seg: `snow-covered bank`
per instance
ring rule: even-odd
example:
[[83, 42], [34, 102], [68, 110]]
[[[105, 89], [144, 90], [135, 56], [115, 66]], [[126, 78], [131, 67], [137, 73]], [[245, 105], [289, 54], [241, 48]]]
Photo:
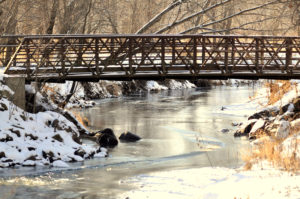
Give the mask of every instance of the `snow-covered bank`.
[[[165, 90], [186, 89], [198, 87], [208, 87], [214, 85], [223, 85], [234, 86], [255, 84], [255, 81], [245, 80], [203, 80], [201, 79], [192, 83], [187, 80], [175, 80], [153, 81], [134, 80], [132, 81], [109, 81], [101, 80], [98, 82], [86, 82], [76, 83], [75, 89], [70, 101], [66, 106], [66, 108], [80, 107], [84, 108], [92, 106], [96, 104], [92, 100], [107, 98], [111, 98], [124, 96], [145, 91], [158, 91]], [[50, 99], [54, 100], [56, 104], [63, 104], [65, 100], [67, 95], [69, 95], [73, 83], [68, 81], [63, 84], [58, 84], [48, 83], [43, 87], [43, 91], [48, 95]]]
[[99, 146], [85, 145], [81, 143], [80, 137], [80, 128], [59, 113], [51, 111], [40, 112], [35, 114], [24, 111], [13, 104], [8, 99], [10, 100], [13, 92], [1, 81], [0, 82], [0, 163], [0, 167], [21, 166], [49, 165], [63, 167], [68, 165], [64, 162], [82, 161], [86, 158], [105, 156], [107, 151], [99, 149]]
[[[252, 141], [252, 151], [247, 151], [256, 155], [250, 156], [245, 152], [245, 159], [247, 159], [247, 164], [240, 168], [218, 168], [210, 167], [151, 173], [145, 174], [122, 180], [122, 183], [133, 186], [132, 190], [122, 194], [118, 198], [128, 198], [132, 199], [137, 198], [197, 198], [210, 199], [221, 198], [230, 199], [237, 198], [246, 199], [250, 198], [259, 199], [263, 198], [270, 199], [285, 199], [287, 198], [300, 199], [300, 178], [299, 171], [300, 155], [300, 136], [299, 132], [300, 122], [299, 114], [300, 108], [300, 101], [298, 95], [299, 86], [298, 84], [280, 95], [276, 103], [270, 104], [271, 98], [270, 87], [261, 87], [256, 94], [247, 101], [228, 106], [220, 107], [219, 113], [252, 117], [249, 121], [245, 118], [245, 126], [241, 129], [247, 129], [247, 136], [257, 136], [256, 140]], [[272, 126], [270, 135], [263, 135], [263, 138], [259, 137], [259, 130], [265, 130], [267, 126]], [[279, 82], [279, 87], [284, 84]], [[231, 133], [227, 136], [233, 136]]]
[[[107, 81], [101, 80], [98, 82], [77, 82], [75, 85], [73, 94], [65, 108], [72, 108], [76, 107], [87, 108], [95, 105], [94, 100], [106, 98], [111, 98], [124, 96], [143, 91], [156, 91], [165, 90], [172, 89], [170, 90], [176, 89], [195, 88], [196, 86], [188, 81], [164, 80], [166, 81], [131, 81], [127, 82], [111, 81]], [[73, 86], [73, 82], [68, 81], [63, 84], [49, 83], [45, 84], [42, 88], [42, 92], [48, 96], [55, 104], [59, 105], [63, 105]]]
[[235, 199], [233, 198], [246, 199], [250, 198], [253, 199], [295, 199], [300, 198], [300, 176], [273, 169], [262, 169], [258, 166], [250, 171], [239, 171], [234, 169], [222, 168], [205, 168], [182, 170], [178, 170], [154, 173], [146, 174], [124, 180], [121, 182], [128, 185], [135, 186], [135, 190], [121, 194], [118, 198], [142, 199], [146, 198], [150, 199], [163, 198], [182, 199], [187, 198], [216, 199]]

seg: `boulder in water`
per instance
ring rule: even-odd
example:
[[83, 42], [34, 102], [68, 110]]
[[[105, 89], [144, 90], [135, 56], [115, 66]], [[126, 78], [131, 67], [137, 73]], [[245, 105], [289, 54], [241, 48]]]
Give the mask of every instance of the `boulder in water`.
[[140, 140], [141, 138], [138, 136], [130, 132], [125, 132], [127, 133], [122, 133], [119, 138], [121, 141], [126, 142], [135, 142]]
[[97, 140], [98, 144], [102, 147], [111, 147], [111, 148], [116, 146], [118, 145], [118, 141], [112, 129], [106, 128], [108, 129], [105, 129], [96, 133]]

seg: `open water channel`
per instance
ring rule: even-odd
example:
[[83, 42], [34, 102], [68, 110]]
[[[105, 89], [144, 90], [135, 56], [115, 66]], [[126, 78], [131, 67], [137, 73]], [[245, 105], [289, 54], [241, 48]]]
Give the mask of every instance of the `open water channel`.
[[[90, 130], [96, 130], [107, 128], [112, 128], [118, 137], [123, 131], [130, 131], [142, 137], [141, 141], [134, 143], [121, 143], [115, 148], [110, 150], [109, 158], [103, 158], [88, 160], [82, 163], [72, 163], [70, 168], [62, 169], [40, 167], [34, 168], [2, 169], [0, 173], [0, 198], [29, 198], [34, 199], [47, 198], [82, 198], [86, 199], [107, 198], [117, 198], [119, 194], [135, 188], [129, 184], [124, 183], [128, 178], [149, 172], [203, 167], [210, 166], [237, 167], [241, 165], [241, 154], [242, 148], [248, 145], [248, 141], [241, 139], [234, 139], [233, 134], [236, 127], [231, 126], [232, 122], [239, 122], [245, 120], [245, 116], [222, 111], [222, 106], [230, 105], [247, 101], [253, 94], [255, 89], [249, 86], [235, 87], [218, 86], [210, 89], [198, 89], [166, 91], [157, 93], [146, 93], [124, 98], [107, 99], [99, 101], [96, 107], [83, 110], [75, 110], [81, 115], [88, 118]], [[228, 133], [221, 132], [222, 129], [230, 129]]]

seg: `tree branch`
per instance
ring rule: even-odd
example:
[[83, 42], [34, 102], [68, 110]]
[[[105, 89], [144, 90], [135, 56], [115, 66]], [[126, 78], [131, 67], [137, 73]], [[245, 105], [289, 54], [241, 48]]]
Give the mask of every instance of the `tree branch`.
[[148, 30], [149, 28], [157, 22], [167, 13], [172, 10], [176, 7], [187, 1], [188, 0], [176, 0], [161, 12], [158, 14], [147, 23], [140, 29], [135, 33], [137, 34], [141, 34]]
[[[211, 34], [227, 32], [235, 30], [253, 30], [249, 28], [243, 28], [243, 27], [253, 24], [259, 23], [270, 20], [274, 19], [276, 17], [270, 17], [268, 18], [267, 18], [259, 20], [252, 21], [239, 25], [241, 26], [225, 29], [217, 30], [209, 28], [200, 28], [204, 30], [208, 30], [207, 32], [203, 32], [200, 34]], [[257, 30], [255, 31], [259, 31], [261, 30]]]
[[173, 23], [173, 24], [168, 25], [161, 29], [156, 32], [156, 34], [160, 34], [174, 27], [175, 26], [179, 25], [199, 15], [205, 14], [207, 12], [222, 5], [226, 5], [225, 4], [230, 2], [231, 1], [233, 0], [226, 0], [224, 1], [223, 1], [219, 3], [217, 3], [205, 9], [195, 13], [178, 21]]
[[263, 4], [262, 5], [247, 9], [241, 11], [224, 18], [223, 18], [219, 20], [208, 23], [191, 28], [184, 31], [179, 34], [185, 34], [191, 31], [198, 30], [205, 27], [210, 26], [215, 24], [220, 23], [227, 20], [232, 18], [243, 14], [248, 12], [262, 8], [268, 6], [272, 4], [281, 3], [281, 1], [279, 0], [276, 0]]

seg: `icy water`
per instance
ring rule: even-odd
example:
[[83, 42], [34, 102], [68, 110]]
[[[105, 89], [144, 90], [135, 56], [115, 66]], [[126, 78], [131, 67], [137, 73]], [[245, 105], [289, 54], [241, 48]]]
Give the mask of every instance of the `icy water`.
[[[106, 128], [112, 128], [118, 137], [123, 131], [131, 131], [144, 139], [136, 143], [121, 143], [115, 148], [110, 151], [110, 157], [99, 159], [88, 160], [83, 163], [73, 163], [69, 169], [44, 168], [40, 167], [34, 168], [5, 169], [0, 171], [0, 198], [30, 198], [34, 199], [45, 198], [80, 198], [84, 199], [103, 198], [115, 198], [119, 195], [134, 188], [125, 183], [125, 179], [138, 175], [156, 171], [162, 171], [186, 168], [195, 168], [209, 166], [236, 167], [241, 166], [241, 148], [248, 146], [247, 140], [234, 139], [233, 134], [236, 127], [231, 126], [231, 122], [238, 122], [245, 120], [245, 116], [226, 113], [220, 109], [224, 106], [248, 101], [249, 96], [253, 95], [254, 88], [248, 87], [218, 87], [210, 89], [197, 89], [168, 91], [157, 93], [148, 93], [120, 99], [108, 99], [99, 101], [96, 107], [84, 110], [75, 110], [81, 115], [88, 118], [90, 130], [96, 130]], [[222, 129], [229, 129], [228, 133], [221, 132]]]

